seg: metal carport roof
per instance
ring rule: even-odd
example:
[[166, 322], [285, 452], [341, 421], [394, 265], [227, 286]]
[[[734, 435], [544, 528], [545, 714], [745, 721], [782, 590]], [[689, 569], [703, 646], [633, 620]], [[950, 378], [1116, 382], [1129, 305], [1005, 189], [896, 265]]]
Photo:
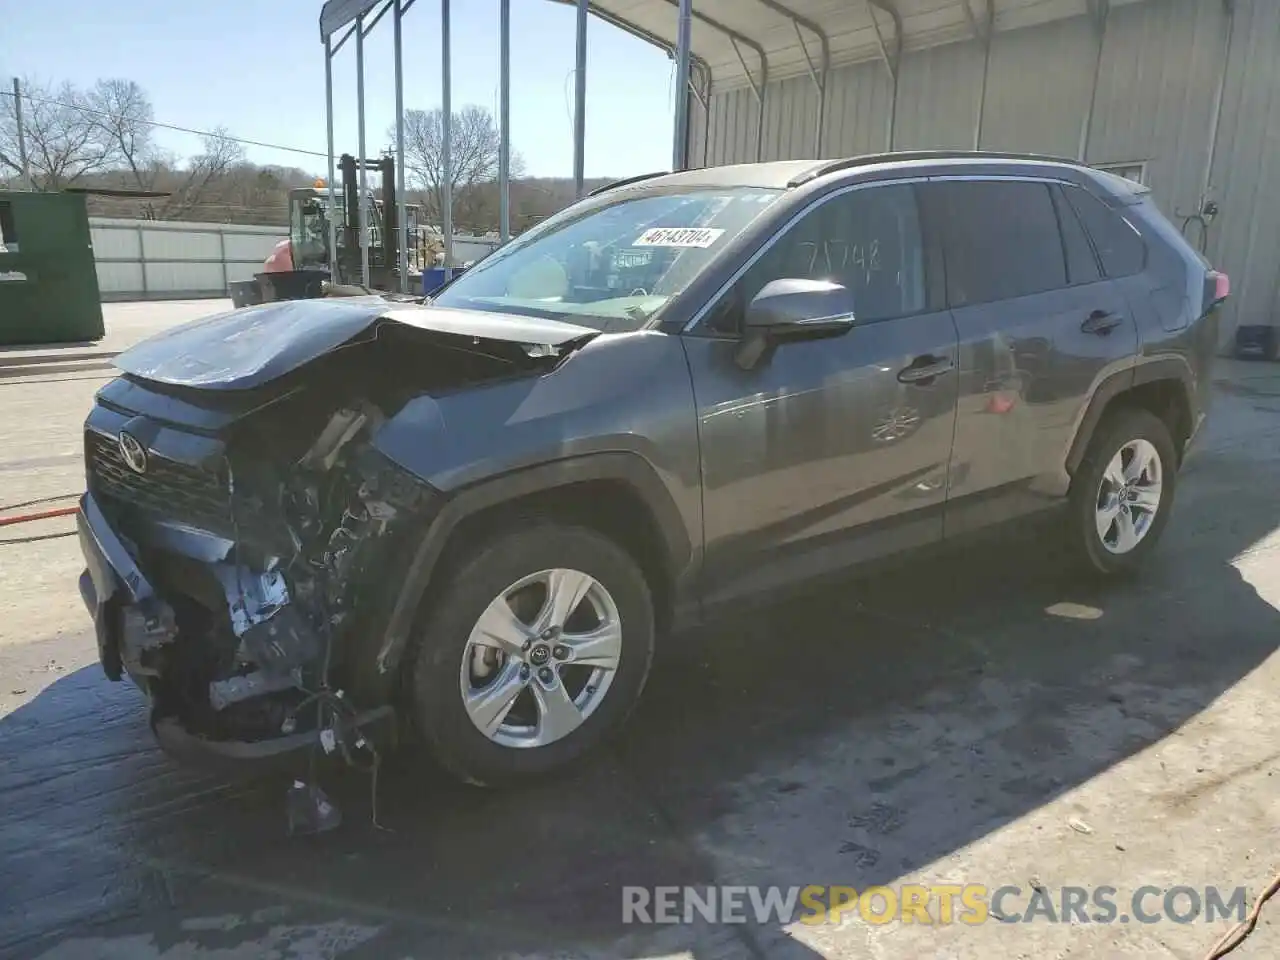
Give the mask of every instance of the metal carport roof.
[[[692, 55], [708, 67], [715, 89], [733, 88], [812, 72], [822, 74], [824, 43], [829, 53], [827, 66], [833, 67], [880, 57], [891, 62], [900, 50], [920, 49], [984, 35], [989, 23], [998, 32], [1086, 14], [1101, 18], [1107, 8], [1143, 0], [829, 0], [693, 0]], [[678, 0], [590, 0], [590, 8], [600, 17], [669, 49], [675, 49]]]

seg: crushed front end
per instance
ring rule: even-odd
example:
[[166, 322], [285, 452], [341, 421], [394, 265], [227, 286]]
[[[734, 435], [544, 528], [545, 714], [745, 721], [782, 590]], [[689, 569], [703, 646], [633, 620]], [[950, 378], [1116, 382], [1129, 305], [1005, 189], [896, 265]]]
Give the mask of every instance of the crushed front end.
[[372, 401], [320, 383], [286, 384], [229, 395], [178, 389], [122, 378], [103, 388], [85, 426], [87, 488], [78, 520], [87, 569], [81, 578], [81, 593], [95, 620], [101, 664], [110, 679], [128, 675], [150, 696], [154, 731], [167, 750], [188, 758], [201, 754], [235, 761], [268, 760], [321, 742], [329, 750], [366, 742], [362, 731], [392, 719], [389, 682], [370, 667], [408, 550], [431, 519], [434, 497], [431, 489], [383, 457], [369, 441], [386, 414]]

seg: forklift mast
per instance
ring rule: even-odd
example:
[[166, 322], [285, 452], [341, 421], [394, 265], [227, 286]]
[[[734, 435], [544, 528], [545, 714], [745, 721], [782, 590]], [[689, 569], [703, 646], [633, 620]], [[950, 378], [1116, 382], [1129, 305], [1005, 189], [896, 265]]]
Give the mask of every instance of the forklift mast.
[[[388, 156], [377, 160], [359, 159], [350, 154], [342, 154], [339, 164], [346, 212], [344, 230], [344, 250], [347, 262], [339, 265], [349, 282], [359, 276], [360, 268], [360, 209], [359, 170], [381, 173], [382, 220], [378, 234], [378, 242], [370, 247], [371, 274], [376, 263], [380, 279], [370, 278], [374, 286], [389, 282], [389, 278], [395, 275], [398, 263], [398, 213], [394, 159]], [[377, 214], [371, 209], [371, 217]]]

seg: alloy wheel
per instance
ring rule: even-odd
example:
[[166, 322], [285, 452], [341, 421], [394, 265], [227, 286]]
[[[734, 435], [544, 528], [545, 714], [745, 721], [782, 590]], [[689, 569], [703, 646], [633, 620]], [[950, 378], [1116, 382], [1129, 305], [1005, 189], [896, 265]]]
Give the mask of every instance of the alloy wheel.
[[1156, 447], [1146, 439], [1135, 439], [1121, 446], [1104, 471], [1098, 491], [1095, 513], [1097, 532], [1104, 548], [1112, 554], [1127, 554], [1137, 547], [1151, 529], [1161, 505], [1163, 465]]
[[475, 727], [493, 742], [510, 747], [540, 747], [559, 741], [574, 732], [602, 704], [619, 666], [622, 649], [622, 628], [616, 603], [603, 584], [584, 572], [558, 567], [530, 574], [508, 587], [488, 605], [470, 632], [461, 664], [460, 685], [464, 706]]

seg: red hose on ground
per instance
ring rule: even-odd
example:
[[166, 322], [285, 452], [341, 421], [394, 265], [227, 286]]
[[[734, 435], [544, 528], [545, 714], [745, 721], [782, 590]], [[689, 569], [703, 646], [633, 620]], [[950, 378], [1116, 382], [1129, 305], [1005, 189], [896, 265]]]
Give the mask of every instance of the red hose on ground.
[[39, 520], [73, 515], [79, 511], [78, 506], [71, 506], [6, 517], [0, 517], [0, 527]]

